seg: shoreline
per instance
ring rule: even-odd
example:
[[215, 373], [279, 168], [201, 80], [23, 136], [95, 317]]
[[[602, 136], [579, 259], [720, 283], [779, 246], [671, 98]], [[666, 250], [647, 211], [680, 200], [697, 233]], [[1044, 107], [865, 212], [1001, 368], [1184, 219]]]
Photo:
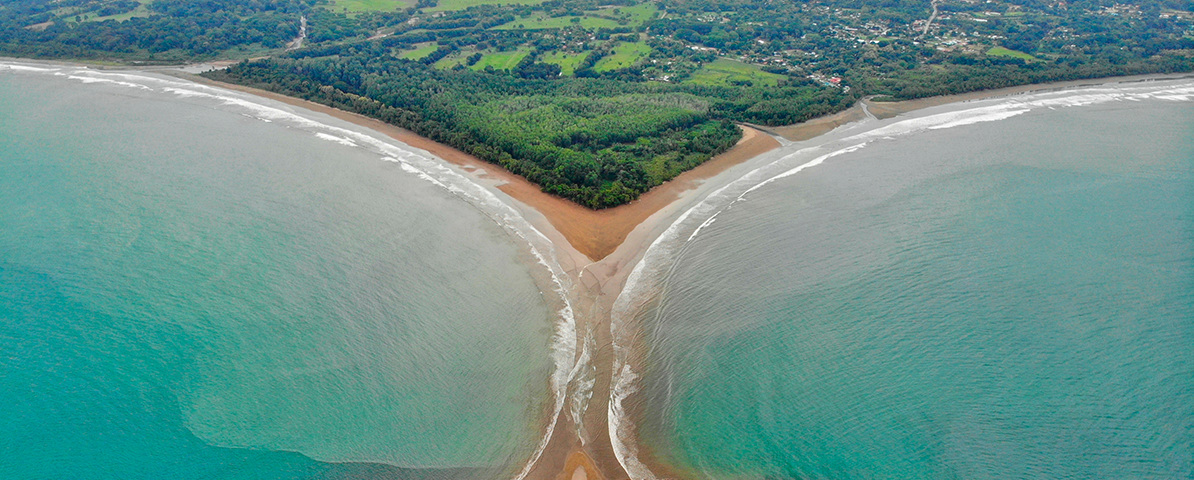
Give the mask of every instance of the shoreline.
[[[595, 382], [583, 421], [589, 436], [581, 440], [566, 411], [561, 412], [554, 435], [526, 478], [562, 480], [614, 480], [628, 477], [614, 453], [606, 425], [613, 360], [610, 315], [613, 302], [623, 290], [628, 276], [654, 240], [678, 218], [713, 190], [740, 177], [742, 173], [795, 150], [832, 141], [843, 131], [854, 132], [856, 126], [932, 107], [1010, 96], [1116, 83], [1193, 78], [1191, 74], [1143, 75], [1037, 84], [899, 102], [861, 101], [846, 111], [783, 127], [744, 127], [744, 137], [734, 148], [655, 188], [630, 204], [597, 212], [540, 191], [537, 186], [495, 165], [389, 124], [368, 117], [300, 99], [253, 88], [213, 81], [177, 70], [127, 68], [133, 70], [176, 77], [281, 102], [301, 109], [322, 113], [423, 150], [463, 171], [479, 184], [501, 192], [514, 201], [510, 204], [554, 243], [561, 266], [574, 283], [571, 295], [576, 304], [578, 343], [586, 330], [592, 333], [596, 347], [591, 364], [595, 369]], [[648, 446], [640, 445], [640, 459], [660, 476], [682, 475], [677, 466], [666, 465], [652, 455]], [[643, 360], [640, 344], [631, 346], [635, 362]], [[548, 414], [542, 422], [553, 421]]]
[[[613, 363], [610, 317], [613, 302], [621, 292], [630, 273], [652, 242], [684, 212], [714, 189], [739, 177], [747, 168], [777, 158], [794, 144], [804, 146], [831, 141], [833, 131], [847, 130], [866, 121], [883, 120], [932, 107], [1025, 94], [1115, 83], [1190, 78], [1190, 74], [1146, 75], [1046, 83], [897, 102], [874, 102], [866, 98], [847, 110], [790, 126], [770, 127], [744, 126], [744, 137], [734, 148], [650, 191], [630, 204], [597, 212], [540, 191], [536, 185], [497, 166], [405, 130], [368, 117], [304, 100], [258, 89], [219, 82], [180, 72], [178, 77], [262, 97], [325, 114], [383, 134], [411, 146], [422, 149], [470, 174], [474, 179], [502, 192], [513, 200], [512, 205], [556, 244], [561, 265], [573, 281], [577, 301], [577, 332], [592, 331], [597, 349], [591, 361], [598, 374], [583, 421], [591, 438], [581, 441], [566, 411], [560, 413], [554, 435], [526, 478], [558, 480], [616, 480], [630, 478], [615, 455], [606, 425]], [[639, 458], [653, 472], [664, 477], [683, 476], [683, 471], [656, 458], [647, 446], [639, 444]], [[639, 362], [644, 358], [639, 344], [631, 356]], [[615, 234], [594, 235], [613, 226]], [[629, 407], [633, 417], [641, 405], [633, 404]]]
[[[708, 179], [698, 188], [690, 191], [639, 225], [613, 254], [582, 273], [593, 273], [602, 287], [599, 300], [603, 316], [599, 320], [608, 339], [612, 304], [622, 291], [631, 271], [638, 263], [656, 238], [682, 215], [715, 189], [730, 183], [754, 168], [762, 166], [788, 153], [829, 143], [840, 138], [878, 128], [883, 125], [863, 125], [938, 106], [956, 105], [1011, 96], [1121, 83], [1174, 80], [1194, 78], [1194, 74], [1158, 74], [1127, 76], [1026, 85], [986, 91], [897, 102], [875, 102], [865, 100], [845, 111], [817, 118], [798, 124], [773, 128], [759, 127], [760, 131], [783, 138], [783, 147], [747, 160]], [[662, 462], [652, 454], [650, 446], [638, 443], [639, 458], [658, 478], [687, 478], [683, 467]], [[629, 478], [618, 461], [611, 452], [593, 459], [599, 464], [614, 462], [618, 475], [606, 478]], [[645, 357], [644, 344], [630, 345], [632, 362], [641, 362]], [[594, 398], [590, 411], [600, 408], [603, 420], [609, 398]], [[632, 401], [628, 409], [633, 420], [642, 405]], [[607, 373], [606, 386], [612, 373], [612, 358], [605, 358]], [[612, 352], [606, 347], [606, 352], [612, 357]], [[637, 336], [637, 332], [627, 335]]]

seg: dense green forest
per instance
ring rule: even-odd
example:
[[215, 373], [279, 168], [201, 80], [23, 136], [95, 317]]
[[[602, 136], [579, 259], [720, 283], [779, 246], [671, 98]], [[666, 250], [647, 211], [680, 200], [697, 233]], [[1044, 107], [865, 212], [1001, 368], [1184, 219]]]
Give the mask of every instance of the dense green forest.
[[732, 146], [740, 135], [735, 123], [783, 125], [844, 109], [863, 96], [906, 99], [1040, 82], [1132, 74], [1194, 72], [1194, 0], [436, 0], [6, 0], [0, 3], [0, 55], [136, 63], [176, 63], [224, 58], [253, 60], [210, 74], [213, 78], [262, 87], [377, 117], [500, 164], [557, 194], [596, 209], [621, 204]]

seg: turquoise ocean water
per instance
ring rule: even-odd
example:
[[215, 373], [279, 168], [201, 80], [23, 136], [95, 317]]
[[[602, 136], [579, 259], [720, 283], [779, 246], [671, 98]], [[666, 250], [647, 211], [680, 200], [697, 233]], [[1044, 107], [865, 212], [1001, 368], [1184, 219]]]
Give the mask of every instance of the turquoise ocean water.
[[211, 97], [212, 91], [165, 79], [64, 69], [12, 71], [0, 71], [0, 479], [53, 479], [489, 478], [517, 473], [543, 436], [541, 418], [551, 402], [552, 334], [558, 315], [531, 275], [527, 247], [481, 208], [427, 179], [401, 151], [372, 152], [359, 139], [240, 100], [249, 97]]
[[1194, 105], [1190, 80], [1049, 93], [952, 107], [794, 156], [782, 167], [750, 176], [695, 209], [648, 259], [662, 293], [635, 314], [644, 328], [646, 360], [637, 384], [644, 413], [636, 436], [659, 459], [696, 478], [1194, 478]]

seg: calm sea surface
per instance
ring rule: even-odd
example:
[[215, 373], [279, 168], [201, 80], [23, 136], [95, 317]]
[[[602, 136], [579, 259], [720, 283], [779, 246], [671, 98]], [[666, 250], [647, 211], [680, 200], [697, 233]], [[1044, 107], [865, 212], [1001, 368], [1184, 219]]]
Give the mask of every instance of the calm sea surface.
[[647, 413], [638, 434], [660, 458], [695, 476], [714, 478], [1194, 478], [1194, 105], [1188, 79], [1179, 95], [1135, 85], [1139, 98], [1097, 98], [1115, 90], [1087, 91], [1015, 99], [970, 115], [983, 121], [938, 118], [934, 127], [900, 128], [841, 142], [837, 155], [748, 192], [674, 251], [658, 303], [638, 315], [648, 333], [642, 389]]
[[552, 368], [549, 339], [556, 317], [528, 270], [525, 248], [479, 209], [411, 173], [405, 165], [353, 145], [352, 138], [311, 131], [308, 124], [167, 83], [94, 74], [0, 71], [0, 477], [7, 479], [218, 479], [507, 477], [521, 468], [539, 441]]

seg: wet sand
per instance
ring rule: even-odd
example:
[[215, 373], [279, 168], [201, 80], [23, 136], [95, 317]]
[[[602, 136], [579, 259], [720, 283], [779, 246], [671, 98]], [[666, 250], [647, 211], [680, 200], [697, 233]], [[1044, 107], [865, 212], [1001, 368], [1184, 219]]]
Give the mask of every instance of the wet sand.
[[866, 114], [861, 105], [857, 104], [852, 107], [839, 113], [822, 116], [797, 124], [770, 128], [762, 127], [771, 133], [792, 141], [802, 141], [809, 140], [829, 132], [840, 126], [867, 118]]

